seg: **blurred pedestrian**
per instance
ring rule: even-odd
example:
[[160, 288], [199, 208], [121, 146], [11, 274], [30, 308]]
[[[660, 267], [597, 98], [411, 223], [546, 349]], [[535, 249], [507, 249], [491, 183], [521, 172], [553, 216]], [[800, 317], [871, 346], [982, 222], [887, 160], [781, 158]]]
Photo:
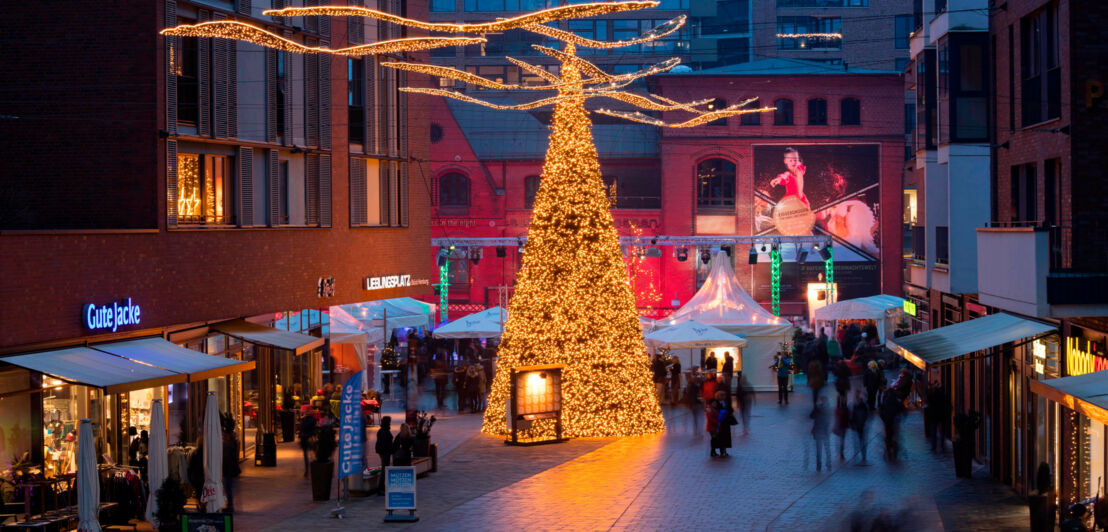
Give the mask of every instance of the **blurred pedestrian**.
[[393, 442], [392, 466], [408, 466], [412, 465], [412, 451], [414, 444], [414, 437], [411, 431], [410, 426], [406, 423], [401, 423], [398, 433]]
[[858, 451], [861, 455], [861, 464], [866, 464], [867, 458], [866, 425], [867, 425], [869, 412], [864, 398], [860, 392], [856, 396], [854, 405], [851, 412], [851, 428], [855, 433], [857, 437], [858, 447]]
[[675, 356], [672, 363], [668, 367], [670, 376], [671, 398], [672, 404], [676, 405], [680, 403], [681, 397], [681, 380], [682, 368], [679, 358]]
[[832, 430], [836, 436], [840, 438], [840, 460], [845, 460], [845, 442], [848, 437], [850, 430], [851, 410], [850, 412], [845, 395], [838, 395], [836, 399], [836, 404], [834, 412], [834, 418]]
[[841, 341], [835, 337], [829, 337], [826, 341], [826, 348], [827, 358], [829, 362], [836, 362], [840, 360], [842, 356]]
[[870, 361], [863, 376], [863, 384], [866, 391], [867, 403], [871, 409], [877, 409], [878, 392], [886, 386], [887, 382], [883, 372], [876, 361]]
[[[304, 477], [308, 477], [309, 473], [310, 453], [313, 446], [313, 438], [315, 435], [318, 423], [317, 417], [309, 413], [302, 416], [300, 420], [298, 429], [299, 445], [301, 447], [304, 465]], [[308, 405], [304, 405], [303, 409], [311, 410]]]
[[792, 360], [788, 353], [779, 353], [776, 357], [774, 366], [772, 368], [776, 373], [778, 389], [778, 404], [788, 405], [788, 382], [791, 371], [790, 371]]
[[718, 390], [716, 396], [716, 404], [718, 405], [716, 431], [714, 437], [714, 449], [718, 449], [721, 457], [729, 456], [726, 450], [731, 448], [732, 442], [731, 427], [738, 423], [734, 416], [733, 410], [728, 400], [727, 393], [723, 390]]
[[688, 378], [688, 388], [685, 399], [686, 403], [690, 410], [690, 419], [693, 424], [693, 429], [694, 433], [699, 434], [696, 430], [696, 421], [697, 417], [700, 412], [700, 396], [701, 376], [699, 372], [694, 369], [690, 374]]
[[719, 413], [720, 411], [719, 402], [713, 397], [707, 400], [704, 407], [705, 419], [705, 431], [709, 434], [710, 442], [710, 456], [714, 457], [718, 456], [717, 451], [717, 445], [716, 434], [719, 428]]
[[754, 396], [747, 391], [740, 380], [737, 387], [735, 396], [737, 404], [743, 423], [743, 435], [749, 434], [749, 430], [751, 417], [751, 410]]
[[[887, 461], [894, 462], [899, 458], [899, 421], [900, 415], [903, 410], [903, 403], [894, 399], [886, 398], [881, 404], [879, 411], [879, 415], [882, 421], [884, 429], [885, 457]], [[884, 394], [892, 394], [893, 390], [886, 390]]]
[[727, 396], [726, 400], [730, 405], [731, 399], [734, 373], [734, 359], [731, 354], [727, 351], [721, 371], [723, 388]]
[[660, 355], [655, 355], [652, 364], [652, 372], [656, 399], [659, 405], [663, 404], [664, 400], [667, 374], [666, 365]]
[[831, 462], [831, 454], [829, 437], [830, 423], [824, 397], [819, 397], [811, 412], [810, 417], [813, 421], [811, 432], [815, 445], [816, 467], [817, 471], [822, 471], [822, 456], [826, 456], [826, 462], [829, 470]]
[[812, 359], [808, 364], [807, 373], [807, 386], [812, 390], [813, 406], [818, 403], [820, 393], [826, 382], [826, 378], [822, 363], [818, 357]]
[[477, 364], [471, 364], [467, 367], [466, 374], [466, 391], [467, 409], [474, 413], [478, 412], [478, 407], [480, 392], [480, 376], [477, 368]]
[[941, 452], [945, 452], [945, 441], [949, 433], [951, 407], [949, 397], [936, 380], [928, 387], [926, 403], [924, 410], [925, 431], [932, 453], [937, 449]]
[[835, 376], [835, 380], [834, 384], [837, 392], [840, 397], [846, 398], [849, 394], [851, 387], [850, 372], [844, 360], [840, 359], [836, 362], [834, 362], [833, 373]]
[[706, 371], [710, 373], [714, 373], [718, 371], [718, 361], [715, 354], [715, 351], [710, 351], [708, 356], [705, 360], [704, 366]]
[[484, 411], [486, 407], [486, 399], [488, 391], [488, 378], [483, 364], [479, 363], [476, 365], [478, 376], [478, 388], [477, 405], [479, 411]]
[[457, 407], [459, 414], [465, 411], [467, 394], [466, 387], [466, 366], [462, 363], [458, 363], [453, 370], [453, 381], [456, 394], [457, 403]]

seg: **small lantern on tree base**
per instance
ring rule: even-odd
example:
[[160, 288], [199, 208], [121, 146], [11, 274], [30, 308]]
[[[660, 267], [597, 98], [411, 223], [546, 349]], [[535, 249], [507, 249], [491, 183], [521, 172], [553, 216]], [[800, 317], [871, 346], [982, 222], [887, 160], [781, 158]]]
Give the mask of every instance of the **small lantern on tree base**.
[[[507, 410], [507, 428], [511, 438], [504, 443], [512, 445], [533, 445], [568, 441], [562, 435], [561, 402], [561, 375], [564, 364], [540, 365], [516, 367], [511, 369], [511, 384], [509, 402]], [[554, 419], [554, 428], [553, 435], [549, 437], [520, 437], [520, 432], [528, 433], [533, 421]]]

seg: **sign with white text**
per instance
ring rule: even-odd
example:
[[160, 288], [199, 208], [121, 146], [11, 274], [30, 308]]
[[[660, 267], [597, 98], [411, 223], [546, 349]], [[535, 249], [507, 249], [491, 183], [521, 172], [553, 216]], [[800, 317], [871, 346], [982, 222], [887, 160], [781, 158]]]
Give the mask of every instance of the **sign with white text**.
[[386, 510], [416, 510], [416, 472], [414, 466], [391, 466], [385, 468]]
[[139, 305], [133, 304], [130, 298], [124, 301], [113, 302], [109, 305], [98, 305], [91, 303], [84, 305], [82, 312], [82, 320], [86, 329], [93, 331], [108, 331], [115, 332], [121, 327], [141, 324], [141, 309]]
[[365, 370], [356, 373], [348, 379], [342, 389], [340, 407], [339, 455], [338, 474], [340, 479], [353, 474], [360, 473], [364, 468], [364, 459], [363, 444], [364, 428], [361, 407], [361, 383]]

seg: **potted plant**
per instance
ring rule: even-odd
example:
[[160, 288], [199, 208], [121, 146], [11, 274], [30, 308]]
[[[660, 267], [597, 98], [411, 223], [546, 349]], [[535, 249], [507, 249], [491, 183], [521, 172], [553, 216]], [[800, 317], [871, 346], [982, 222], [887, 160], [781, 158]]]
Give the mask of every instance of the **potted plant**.
[[1039, 464], [1036, 476], [1036, 482], [1037, 494], [1028, 496], [1028, 503], [1032, 532], [1053, 531], [1054, 527], [1056, 506], [1053, 500], [1052, 483], [1052, 473], [1048, 463], [1044, 462]]
[[180, 529], [180, 516], [183, 512], [186, 501], [186, 495], [180, 483], [171, 479], [167, 478], [155, 493], [157, 508], [155, 515], [157, 530], [164, 532], [171, 532]]
[[414, 457], [426, 457], [430, 456], [430, 439], [429, 432], [437, 418], [425, 411], [417, 411], [415, 416], [413, 454]]
[[336, 449], [336, 436], [334, 427], [330, 424], [319, 427], [316, 432], [315, 459], [310, 465], [310, 475], [312, 487], [313, 500], [320, 501], [329, 500], [330, 488], [334, 473], [334, 464], [332, 457]]

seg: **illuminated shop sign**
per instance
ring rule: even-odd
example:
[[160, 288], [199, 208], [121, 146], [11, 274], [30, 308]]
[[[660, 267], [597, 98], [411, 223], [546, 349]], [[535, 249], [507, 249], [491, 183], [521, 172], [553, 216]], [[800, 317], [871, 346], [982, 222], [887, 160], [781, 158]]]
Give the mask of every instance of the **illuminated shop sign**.
[[1032, 350], [1034, 362], [1034, 369], [1036, 374], [1042, 375], [1045, 370], [1045, 363], [1047, 355], [1047, 349], [1045, 344], [1040, 340], [1035, 340], [1032, 345]]
[[124, 301], [113, 302], [109, 305], [103, 305], [99, 306], [93, 303], [86, 304], [83, 308], [82, 317], [86, 328], [93, 331], [108, 330], [114, 332], [121, 327], [125, 327], [139, 324], [141, 320], [141, 309], [139, 305], [133, 304], [129, 297]]
[[1108, 369], [1108, 359], [1098, 353], [1096, 344], [1085, 339], [1071, 337], [1066, 339], [1066, 356], [1067, 375], [1072, 376], [1081, 375]]
[[424, 285], [429, 285], [429, 280], [425, 279], [412, 280], [411, 275], [391, 275], [387, 276], [369, 277], [364, 278], [363, 290], [373, 290]]
[[916, 316], [917, 310], [917, 305], [913, 302], [908, 300], [904, 300], [903, 307], [903, 311], [907, 314], [911, 316]]

